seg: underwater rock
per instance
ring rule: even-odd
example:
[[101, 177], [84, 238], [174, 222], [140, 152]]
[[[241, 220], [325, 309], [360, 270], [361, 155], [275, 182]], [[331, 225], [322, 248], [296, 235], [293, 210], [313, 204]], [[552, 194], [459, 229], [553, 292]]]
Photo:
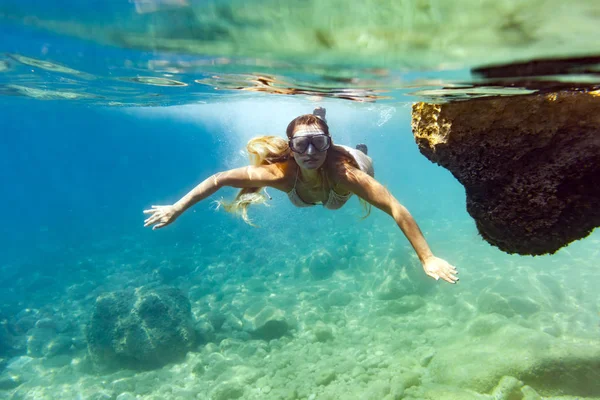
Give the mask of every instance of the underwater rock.
[[19, 356], [21, 357], [16, 357], [10, 360], [6, 368], [8, 375], [13, 377], [16, 381], [21, 382], [29, 381], [39, 376], [39, 374], [41, 363], [41, 359], [38, 359], [27, 356]]
[[279, 338], [287, 334], [290, 328], [287, 319], [285, 311], [268, 304], [260, 303], [255, 303], [246, 310], [243, 317], [244, 330], [250, 333], [252, 337], [268, 341]]
[[417, 310], [422, 307], [426, 304], [424, 300], [420, 296], [414, 295], [407, 295], [397, 300], [393, 300], [386, 302], [385, 307], [382, 311], [382, 314], [393, 315], [400, 315], [409, 313]]
[[430, 347], [423, 347], [418, 349], [417, 348], [418, 360], [419, 364], [423, 367], [427, 367], [435, 355], [435, 349]]
[[336, 379], [337, 375], [334, 369], [325, 369], [317, 372], [317, 374], [315, 382], [317, 386], [326, 386], [328, 385]]
[[73, 339], [69, 335], [58, 332], [67, 330], [67, 323], [59, 323], [55, 320], [48, 318], [40, 318], [27, 332], [23, 337], [25, 341], [27, 355], [33, 357], [52, 357], [70, 354], [73, 343]]
[[14, 329], [15, 333], [20, 334], [28, 332], [30, 329], [34, 328], [39, 318], [39, 310], [35, 309], [27, 308], [20, 311], [15, 317]]
[[507, 298], [509, 306], [514, 310], [516, 314], [526, 317], [533, 315], [541, 310], [541, 306], [530, 298], [515, 296], [511, 296]]
[[11, 357], [16, 355], [19, 351], [18, 341], [9, 327], [9, 324], [7, 320], [2, 320], [0, 323], [0, 359], [3, 357]]
[[450, 346], [439, 348], [429, 366], [430, 375], [437, 383], [452, 385], [482, 393], [490, 393], [506, 375], [529, 386], [542, 397], [567, 395], [596, 397], [600, 396], [600, 343], [596, 341], [571, 339], [561, 340], [533, 329], [529, 329], [514, 325], [505, 325], [489, 335], [483, 340], [477, 340], [469, 334], [464, 334]]
[[486, 336], [492, 334], [506, 324], [507, 318], [497, 313], [493, 313], [491, 314], [481, 314], [471, 321], [467, 328], [467, 332], [473, 337]]
[[49, 318], [42, 318], [35, 322], [35, 328], [42, 329], [48, 329], [56, 331], [58, 331], [58, 329], [57, 325], [55, 321]]
[[0, 379], [0, 390], [7, 390], [5, 391], [11, 390], [19, 386], [23, 383], [23, 380], [18, 376], [9, 375], [7, 376], [1, 376]]
[[322, 323], [318, 323], [313, 329], [312, 332], [314, 336], [314, 341], [324, 343], [329, 341], [333, 341], [334, 339], [333, 329], [329, 326]]
[[423, 287], [423, 280], [421, 275], [416, 275], [420, 271], [416, 268], [412, 268], [404, 265], [399, 268], [398, 273], [393, 275], [386, 275], [374, 290], [375, 297], [379, 300], [390, 301], [404, 298], [409, 295], [413, 295], [417, 293], [425, 293], [429, 288]]
[[73, 345], [73, 341], [72, 338], [66, 335], [59, 335], [54, 337], [44, 346], [43, 353], [45, 357], [54, 357], [62, 355], [66, 355], [70, 353]]
[[183, 357], [194, 344], [196, 340], [190, 302], [178, 289], [169, 287], [153, 288], [141, 288], [108, 293], [98, 297], [90, 322], [86, 330], [86, 335], [89, 353], [95, 364], [102, 368], [122, 368], [145, 369], [156, 368]]
[[211, 326], [212, 326], [214, 331], [216, 331], [220, 330], [227, 319], [227, 316], [217, 311], [213, 311], [213, 312], [208, 313], [207, 317]]
[[171, 261], [162, 261], [159, 267], [153, 271], [153, 277], [158, 280], [164, 284], [169, 284], [174, 280], [190, 272], [189, 263], [186, 263], [185, 260], [178, 260], [181, 262]]
[[439, 104], [415, 103], [412, 109], [412, 129], [421, 153], [430, 160], [448, 169], [465, 187], [467, 199], [467, 211], [475, 220], [479, 232], [485, 240], [505, 252], [526, 255], [538, 255], [552, 253], [573, 241], [586, 237], [600, 224], [600, 121], [600, 94], [597, 90], [592, 92], [561, 91], [555, 93], [506, 97], [482, 98]]
[[309, 270], [313, 278], [319, 280], [326, 279], [332, 276], [336, 268], [336, 264], [333, 258], [330, 253], [324, 250], [314, 251], [308, 258], [307, 260]]
[[131, 393], [127, 392], [119, 394], [116, 398], [116, 400], [136, 400], [137, 397]]
[[59, 368], [70, 364], [73, 358], [69, 355], [56, 355], [58, 356], [44, 357], [42, 360], [42, 366], [47, 369], [54, 368]]
[[525, 385], [523, 384], [524, 383], [513, 377], [505, 376], [501, 378], [499, 383], [492, 392], [492, 398], [499, 400], [521, 400], [522, 398], [521, 388]]
[[242, 398], [244, 394], [244, 387], [240, 384], [234, 381], [227, 381], [222, 383], [215, 387], [211, 394], [211, 399], [218, 400], [231, 400], [235, 399]]
[[[491, 400], [489, 396], [480, 394], [472, 391], [450, 385], [429, 384], [411, 391], [411, 395], [410, 399], [429, 400]], [[399, 398], [406, 398], [404, 397], [396, 397]]]
[[57, 334], [54, 329], [39, 328], [34, 328], [28, 331], [27, 338], [27, 355], [33, 357], [43, 357], [44, 355], [46, 346], [54, 339]]
[[245, 281], [244, 285], [249, 291], [257, 293], [263, 293], [268, 291], [269, 290], [264, 280], [262, 279], [256, 278], [252, 278]]
[[209, 320], [204, 317], [200, 317], [196, 322], [194, 326], [194, 329], [196, 333], [196, 345], [202, 345], [215, 340], [216, 339], [214, 326], [211, 324]]
[[542, 398], [534, 389], [513, 377], [508, 376], [504, 376], [493, 390], [491, 395], [494, 400], [542, 400]]
[[334, 289], [330, 291], [325, 300], [325, 304], [330, 307], [334, 306], [338, 307], [342, 307], [346, 306], [351, 303], [353, 299], [353, 295], [347, 291], [338, 289]]
[[476, 79], [472, 86], [485, 90], [516, 88], [523, 90], [534, 91], [540, 94], [557, 92], [563, 90], [593, 91], [598, 89], [597, 71], [600, 64], [600, 55], [589, 55], [581, 57], [558, 57], [529, 59], [526, 61], [503, 64], [489, 65], [473, 68], [471, 72]]
[[[558, 58], [557, 57], [547, 58], [539, 58], [532, 60], [521, 62], [514, 62], [506, 64], [492, 65], [478, 67], [473, 69], [472, 72], [479, 77], [487, 79], [523, 78], [557, 77], [564, 75], [574, 75], [577, 77], [584, 73], [595, 73], [600, 62], [600, 56], [596, 55], [588, 55], [590, 56]], [[548, 79], [532, 79], [531, 83], [537, 83], [539, 85], [548, 84]], [[566, 80], [568, 82], [573, 80]]]
[[532, 388], [526, 385], [521, 388], [521, 392], [523, 396], [522, 400], [543, 400], [541, 396]]
[[201, 300], [205, 296], [214, 292], [215, 290], [211, 285], [206, 282], [202, 282], [201, 284], [192, 286], [189, 290], [188, 294], [190, 301], [195, 302]]
[[135, 389], [135, 380], [131, 378], [120, 378], [111, 382], [110, 386], [113, 392], [118, 393], [129, 392], [133, 392]]
[[477, 300], [477, 304], [480, 311], [485, 314], [489, 314], [496, 313], [502, 315], [506, 317], [511, 317], [515, 315], [515, 312], [510, 305], [506, 299], [500, 295], [500, 294], [488, 291], [483, 291], [480, 295]]
[[400, 280], [392, 276], [388, 275], [382, 283], [375, 289], [376, 298], [380, 300], [393, 300], [403, 297], [407, 292], [404, 287], [400, 282]]

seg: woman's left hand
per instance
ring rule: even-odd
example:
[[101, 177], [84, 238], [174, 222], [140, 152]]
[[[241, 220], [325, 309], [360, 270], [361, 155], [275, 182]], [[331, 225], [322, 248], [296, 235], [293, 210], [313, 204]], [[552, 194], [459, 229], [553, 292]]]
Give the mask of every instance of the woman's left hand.
[[450, 283], [455, 283], [460, 279], [456, 276], [457, 272], [456, 268], [444, 260], [433, 256], [423, 262], [423, 267], [426, 274], [431, 277], [437, 280], [442, 279]]

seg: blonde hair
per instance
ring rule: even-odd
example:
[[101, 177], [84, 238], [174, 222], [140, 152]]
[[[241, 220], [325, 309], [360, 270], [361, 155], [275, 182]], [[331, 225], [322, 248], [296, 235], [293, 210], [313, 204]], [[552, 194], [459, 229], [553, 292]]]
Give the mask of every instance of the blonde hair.
[[[246, 147], [248, 153], [250, 164], [254, 166], [267, 165], [287, 161], [292, 154], [287, 141], [277, 136], [262, 136], [251, 139], [248, 143]], [[225, 211], [240, 215], [245, 222], [252, 226], [256, 226], [252, 222], [248, 216], [248, 207], [253, 204], [265, 204], [266, 200], [266, 196], [261, 193], [262, 187], [242, 188], [232, 202], [226, 202], [222, 199], [217, 202], [217, 209], [222, 206]]]

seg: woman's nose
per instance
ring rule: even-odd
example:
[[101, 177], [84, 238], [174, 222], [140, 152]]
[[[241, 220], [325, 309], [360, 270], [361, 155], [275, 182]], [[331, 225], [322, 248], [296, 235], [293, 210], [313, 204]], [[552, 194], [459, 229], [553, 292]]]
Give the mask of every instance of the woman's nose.
[[310, 143], [306, 151], [306, 153], [310, 155], [310, 154], [314, 154], [316, 151], [316, 150], [313, 144], [311, 143]]

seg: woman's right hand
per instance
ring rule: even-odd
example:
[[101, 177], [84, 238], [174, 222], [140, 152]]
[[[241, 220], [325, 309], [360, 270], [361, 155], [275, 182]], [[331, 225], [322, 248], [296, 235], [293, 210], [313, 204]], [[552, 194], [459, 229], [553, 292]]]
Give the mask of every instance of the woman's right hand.
[[458, 282], [459, 278], [456, 276], [458, 273], [455, 267], [444, 260], [434, 256], [432, 256], [423, 262], [423, 267], [426, 274], [431, 277], [437, 280], [441, 278], [446, 281], [453, 284]]
[[156, 205], [152, 205], [151, 209], [143, 210], [144, 214], [151, 214], [144, 222], [144, 227], [152, 226], [153, 230], [161, 228], [171, 223], [176, 220], [179, 215], [181, 214], [174, 205], [160, 206]]

